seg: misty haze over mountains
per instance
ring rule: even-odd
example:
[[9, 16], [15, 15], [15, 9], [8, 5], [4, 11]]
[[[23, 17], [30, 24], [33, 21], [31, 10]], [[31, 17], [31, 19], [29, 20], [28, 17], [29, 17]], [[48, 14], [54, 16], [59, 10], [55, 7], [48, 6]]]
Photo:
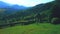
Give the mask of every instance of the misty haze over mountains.
[[[21, 10], [25, 10], [29, 7], [22, 6], [21, 4], [21, 6], [16, 4], [14, 5], [13, 5], [0, 1], [0, 10], [4, 10], [3, 11], [3, 13], [8, 14], [10, 14]], [[0, 11], [0, 12], [1, 12], [2, 11]]]
[[0, 8], [11, 9], [17, 9], [15, 10], [20, 9], [26, 9], [28, 7], [17, 5], [18, 4], [13, 5], [0, 1]]

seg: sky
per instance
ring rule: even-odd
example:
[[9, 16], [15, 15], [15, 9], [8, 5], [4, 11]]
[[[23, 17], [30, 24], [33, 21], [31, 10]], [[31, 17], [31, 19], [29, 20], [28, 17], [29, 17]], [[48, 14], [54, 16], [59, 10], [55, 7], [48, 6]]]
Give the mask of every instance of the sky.
[[1, 1], [14, 5], [14, 4], [21, 5], [28, 7], [34, 6], [38, 4], [45, 3], [53, 1], [54, 0], [0, 0]]

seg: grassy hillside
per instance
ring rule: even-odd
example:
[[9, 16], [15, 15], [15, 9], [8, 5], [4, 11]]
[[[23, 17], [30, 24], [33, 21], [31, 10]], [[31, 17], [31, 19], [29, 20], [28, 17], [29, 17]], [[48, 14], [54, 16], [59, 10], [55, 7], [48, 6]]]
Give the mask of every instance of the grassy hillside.
[[4, 29], [0, 29], [0, 34], [60, 34], [60, 25], [54, 25], [47, 23], [40, 23], [39, 25], [35, 24], [27, 25], [23, 26], [19, 26], [9, 27]]

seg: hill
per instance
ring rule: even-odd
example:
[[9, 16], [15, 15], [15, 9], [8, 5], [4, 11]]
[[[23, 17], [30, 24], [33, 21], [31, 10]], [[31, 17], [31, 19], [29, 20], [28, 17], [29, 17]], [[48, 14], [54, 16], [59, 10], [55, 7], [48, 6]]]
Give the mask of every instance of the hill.
[[[0, 34], [60, 34], [60, 3], [59, 5], [60, 1], [60, 0], [56, 0], [54, 1], [42, 4], [39, 4], [33, 7], [29, 7], [28, 9], [24, 10], [18, 10], [17, 12], [13, 11], [12, 13], [9, 12], [8, 14], [4, 12], [7, 10], [10, 11], [7, 9], [0, 9]], [[16, 7], [18, 6], [16, 5], [15, 5]], [[16, 8], [14, 7], [13, 5], [14, 9]], [[10, 13], [10, 14], [9, 15], [9, 13]], [[8, 28], [7, 29], [7, 27], [8, 27]]]
[[[11, 9], [4, 10], [6, 11], [6, 13], [5, 12], [2, 14], [3, 16], [1, 16], [0, 20], [1, 20], [1, 22], [4, 21], [3, 23], [8, 23], [8, 22], [16, 22], [16, 21], [18, 22], [18, 21], [20, 21], [20, 20], [26, 20], [29, 19], [30, 20], [31, 19], [31, 20], [35, 20], [33, 19], [35, 15], [38, 14], [39, 12], [42, 16], [43, 21], [45, 20], [45, 21], [48, 21], [50, 13], [51, 14], [51, 10], [54, 4], [54, 1], [53, 2], [45, 3], [45, 4], [40, 4], [33, 7], [31, 7], [25, 10], [18, 10], [18, 12], [13, 11], [12, 14], [9, 14], [11, 12]], [[14, 9], [17, 7], [19, 9], [18, 7], [18, 5], [14, 5], [13, 7], [14, 7]], [[9, 21], [7, 22], [7, 21]], [[13, 9], [12, 9], [13, 10]], [[8, 11], [8, 12], [7, 11]], [[10, 11], [10, 12], [9, 11]], [[8, 15], [7, 14], [8, 14]]]

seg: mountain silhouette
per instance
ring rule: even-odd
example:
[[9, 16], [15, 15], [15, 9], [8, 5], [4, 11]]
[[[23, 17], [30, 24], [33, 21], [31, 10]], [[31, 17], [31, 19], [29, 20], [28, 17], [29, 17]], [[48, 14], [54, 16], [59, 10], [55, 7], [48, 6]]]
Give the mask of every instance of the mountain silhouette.
[[[6, 11], [3, 11], [5, 14], [9, 14], [17, 12], [21, 10], [24, 10], [28, 8], [29, 7], [27, 7], [20, 5], [16, 5], [18, 4], [13, 5], [6, 3], [2, 1], [0, 1], [0, 10], [4, 10]], [[0, 11], [0, 12], [1, 12], [1, 11]]]
[[0, 8], [11, 9], [16, 9], [14, 10], [21, 9], [26, 9], [28, 7], [17, 5], [18, 4], [14, 5], [13, 5], [0, 1]]

